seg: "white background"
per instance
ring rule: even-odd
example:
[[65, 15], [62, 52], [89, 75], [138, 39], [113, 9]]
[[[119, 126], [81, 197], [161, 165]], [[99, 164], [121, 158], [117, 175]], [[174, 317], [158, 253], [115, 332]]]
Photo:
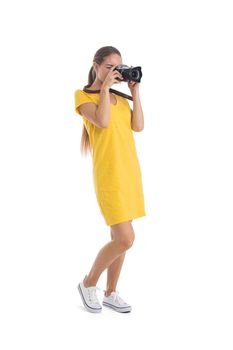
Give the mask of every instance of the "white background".
[[[233, 62], [232, 39], [233, 31], [231, 1], [145, 1], [138, 3], [131, 1], [47, 1], [2, 1], [0, 7], [1, 59], [0, 66], [1, 101], [0, 105], [1, 197], [0, 287], [1, 349], [14, 349], [102, 349], [137, 348], [163, 350], [232, 349], [233, 304], [232, 271], [233, 196], [232, 131]], [[143, 74], [140, 92], [145, 121], [144, 131], [134, 135], [142, 173], [147, 216], [133, 220], [136, 239], [132, 248], [128, 251], [118, 285], [121, 296], [133, 306], [131, 314], [121, 314], [105, 308], [101, 314], [92, 314], [84, 310], [76, 286], [89, 270], [99, 249], [110, 239], [110, 234], [98, 207], [93, 188], [91, 158], [81, 156], [80, 149], [82, 120], [74, 110], [74, 91], [85, 86], [95, 52], [101, 47], [108, 45], [114, 46], [121, 52], [124, 64], [142, 67]], [[100, 288], [105, 289], [105, 271], [97, 282]], [[112, 86], [129, 94], [127, 84]]]

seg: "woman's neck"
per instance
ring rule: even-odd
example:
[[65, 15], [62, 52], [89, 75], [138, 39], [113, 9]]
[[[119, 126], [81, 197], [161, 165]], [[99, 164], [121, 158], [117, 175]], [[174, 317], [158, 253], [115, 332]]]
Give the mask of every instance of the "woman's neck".
[[88, 89], [91, 88], [93, 90], [100, 90], [102, 85], [102, 82], [100, 80], [96, 80], [90, 85], [92, 86], [88, 87]]

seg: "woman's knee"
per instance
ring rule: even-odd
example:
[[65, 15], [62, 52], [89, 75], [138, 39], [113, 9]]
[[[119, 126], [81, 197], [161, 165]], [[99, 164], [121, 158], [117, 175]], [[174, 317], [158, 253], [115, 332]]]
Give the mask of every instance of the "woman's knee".
[[115, 225], [114, 224], [111, 228], [112, 238], [118, 245], [120, 249], [120, 250], [124, 251], [130, 248], [133, 244], [135, 239], [135, 235], [131, 222], [125, 222]]
[[133, 245], [134, 241], [135, 238], [134, 233], [132, 233], [128, 235], [122, 239], [122, 244], [123, 248], [127, 250], [128, 249]]
[[115, 241], [117, 244], [120, 250], [123, 251], [127, 250], [133, 245], [134, 239], [134, 234], [130, 233], [125, 233], [127, 234], [122, 235], [117, 239]]

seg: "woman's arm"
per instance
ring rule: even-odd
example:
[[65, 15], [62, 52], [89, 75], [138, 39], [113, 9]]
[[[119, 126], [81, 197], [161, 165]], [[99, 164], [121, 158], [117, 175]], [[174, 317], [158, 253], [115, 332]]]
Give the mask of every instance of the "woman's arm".
[[121, 81], [117, 80], [117, 76], [118, 77], [123, 80], [123, 79], [122, 75], [117, 71], [113, 69], [117, 66], [115, 64], [109, 71], [101, 87], [100, 92], [100, 100], [98, 108], [96, 112], [96, 117], [97, 121], [103, 125], [101, 126], [107, 128], [108, 126], [109, 121], [110, 117], [110, 91], [109, 91], [111, 87], [114, 83], [121, 83]]
[[108, 127], [108, 124], [110, 116], [110, 96], [109, 87], [105, 87], [103, 86], [100, 91], [100, 101], [98, 107], [96, 111], [96, 118], [101, 125], [106, 128]]
[[109, 89], [107, 88], [102, 88], [100, 91], [100, 100], [98, 106], [95, 102], [90, 102], [91, 100], [90, 98], [85, 101], [77, 107], [77, 112], [90, 121], [91, 123], [100, 128], [107, 128], [110, 112], [110, 96]]
[[133, 99], [133, 111], [131, 108], [131, 126], [132, 130], [137, 131], [142, 131], [144, 128], [144, 117], [140, 100], [139, 91], [139, 83], [131, 82], [130, 81], [129, 86]]
[[131, 126], [132, 130], [140, 132], [141, 131], [144, 129], [144, 117], [140, 100], [139, 93], [138, 94], [133, 96], [133, 110], [131, 110]]

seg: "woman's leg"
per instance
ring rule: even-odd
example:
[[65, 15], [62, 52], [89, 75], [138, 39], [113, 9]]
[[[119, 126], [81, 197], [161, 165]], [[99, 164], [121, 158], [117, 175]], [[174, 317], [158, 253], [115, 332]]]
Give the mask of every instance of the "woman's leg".
[[132, 246], [135, 237], [132, 225], [131, 220], [117, 224], [111, 226], [112, 236], [112, 240], [103, 247], [99, 252], [89, 273], [84, 280], [84, 286], [87, 287], [91, 286], [95, 286], [102, 272], [107, 268], [119, 257], [118, 264], [113, 265], [110, 281], [112, 281], [111, 284], [118, 279], [122, 263], [123, 263], [123, 254]]
[[[108, 268], [107, 275], [107, 283], [105, 295], [107, 296], [111, 294], [112, 291], [116, 291], [116, 288], [117, 284], [120, 274], [125, 257], [126, 252], [124, 252], [117, 258], [116, 258]], [[113, 241], [114, 237], [114, 233], [111, 227], [111, 238]], [[132, 220], [129, 221], [132, 222]]]
[[[106, 296], [110, 295], [112, 291], [116, 291], [116, 287], [119, 277], [121, 270], [125, 257], [126, 252], [123, 252], [121, 255], [116, 258], [108, 268], [107, 271], [107, 282], [105, 294]], [[111, 237], [113, 241], [113, 233], [111, 229]]]

